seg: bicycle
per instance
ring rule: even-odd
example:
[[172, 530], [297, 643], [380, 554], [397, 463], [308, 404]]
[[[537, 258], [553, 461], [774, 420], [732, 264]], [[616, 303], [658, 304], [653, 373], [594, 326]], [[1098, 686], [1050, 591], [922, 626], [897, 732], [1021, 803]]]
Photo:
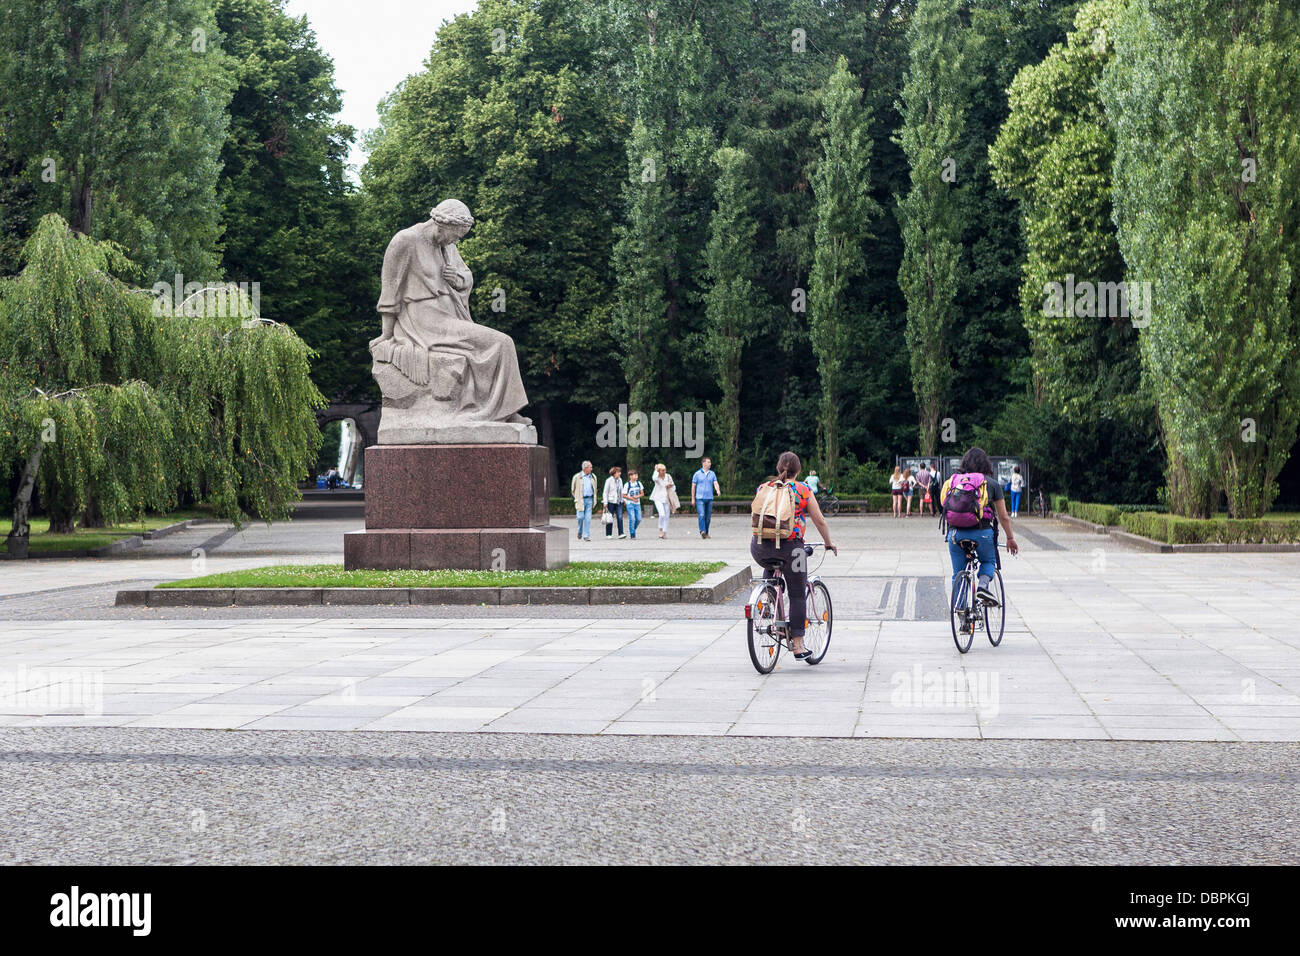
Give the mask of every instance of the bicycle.
[[[784, 619], [786, 614], [786, 583], [778, 566], [766, 567], [764, 576], [755, 584], [745, 608], [748, 625], [748, 644], [751, 661], [760, 674], [768, 674], [775, 668], [782, 647], [790, 649], [789, 621]], [[833, 612], [828, 587], [813, 570], [808, 576], [804, 645], [812, 654], [803, 660], [810, 665], [819, 664], [824, 658], [829, 646], [833, 623]], [[810, 557], [817, 548], [825, 548], [823, 544], [803, 545], [804, 557]]]
[[975, 540], [965, 539], [958, 542], [966, 557], [966, 566], [953, 580], [950, 614], [953, 639], [960, 653], [965, 654], [970, 650], [976, 630], [983, 629], [993, 647], [999, 646], [1003, 637], [1005, 625], [1006, 596], [1000, 571], [1001, 565], [1000, 554], [995, 550], [996, 566], [995, 573], [989, 587], [997, 600], [996, 607], [981, 601], [976, 595], [980, 563]]
[[828, 487], [825, 491], [817, 494], [817, 500], [823, 514], [827, 516], [833, 516], [837, 514], [840, 506], [840, 499], [834, 495], [833, 487]]
[[1045, 517], [1047, 513], [1047, 508], [1043, 493], [1041, 489], [1037, 489], [1035, 497], [1031, 501], [1031, 508], [1032, 514], [1036, 517]]

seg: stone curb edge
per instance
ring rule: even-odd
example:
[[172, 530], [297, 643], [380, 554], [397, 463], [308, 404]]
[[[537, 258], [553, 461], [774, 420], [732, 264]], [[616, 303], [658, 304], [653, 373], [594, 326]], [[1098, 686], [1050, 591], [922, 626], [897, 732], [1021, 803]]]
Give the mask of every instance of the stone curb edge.
[[395, 606], [451, 604], [512, 605], [585, 605], [696, 603], [720, 603], [753, 578], [750, 566], [730, 566], [706, 576], [697, 584], [684, 586], [535, 588], [519, 587], [481, 588], [194, 588], [118, 590], [114, 605], [141, 607], [315, 606]]

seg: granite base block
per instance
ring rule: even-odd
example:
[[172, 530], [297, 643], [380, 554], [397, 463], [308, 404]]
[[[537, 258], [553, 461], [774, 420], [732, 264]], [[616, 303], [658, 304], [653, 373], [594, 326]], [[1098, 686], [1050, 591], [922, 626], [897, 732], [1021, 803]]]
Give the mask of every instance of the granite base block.
[[344, 564], [346, 569], [489, 570], [531, 570], [560, 568], [568, 564], [568, 536], [564, 528], [548, 525], [541, 527], [461, 529], [426, 529], [418, 528], [369, 530], [346, 533], [344, 537]]
[[376, 445], [365, 449], [366, 529], [467, 529], [535, 527], [549, 525], [549, 448], [524, 444], [443, 444], [439, 445]]

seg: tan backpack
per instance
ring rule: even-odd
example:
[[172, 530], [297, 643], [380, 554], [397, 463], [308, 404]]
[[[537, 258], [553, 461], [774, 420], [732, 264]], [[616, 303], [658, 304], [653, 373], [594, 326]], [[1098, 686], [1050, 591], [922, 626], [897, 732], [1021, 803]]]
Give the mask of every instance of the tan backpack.
[[760, 485], [751, 505], [751, 520], [752, 534], [761, 540], [782, 540], [790, 537], [794, 529], [797, 505], [794, 487], [782, 479]]

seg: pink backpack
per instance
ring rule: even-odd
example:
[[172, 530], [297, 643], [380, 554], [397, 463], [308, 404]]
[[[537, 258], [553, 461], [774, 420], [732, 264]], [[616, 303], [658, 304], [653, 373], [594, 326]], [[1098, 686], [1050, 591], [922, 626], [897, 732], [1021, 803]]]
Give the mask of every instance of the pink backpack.
[[981, 473], [958, 473], [950, 478], [941, 503], [945, 520], [950, 527], [960, 529], [976, 529], [982, 520], [991, 520], [993, 516], [987, 488], [987, 477]]

